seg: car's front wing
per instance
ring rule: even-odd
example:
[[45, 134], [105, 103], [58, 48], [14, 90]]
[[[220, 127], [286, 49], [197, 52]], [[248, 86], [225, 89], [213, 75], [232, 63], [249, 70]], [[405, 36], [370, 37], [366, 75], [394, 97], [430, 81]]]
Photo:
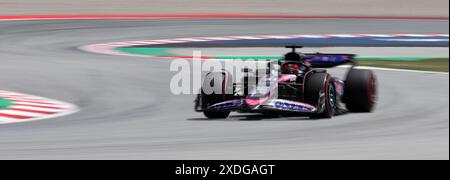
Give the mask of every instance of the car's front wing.
[[262, 104], [254, 106], [249, 105], [245, 103], [245, 99], [238, 99], [226, 101], [209, 106], [204, 110], [213, 111], [227, 111], [248, 112], [252, 112], [277, 111], [288, 112], [309, 113], [317, 113], [317, 108], [309, 104], [293, 101], [281, 99], [274, 99]]

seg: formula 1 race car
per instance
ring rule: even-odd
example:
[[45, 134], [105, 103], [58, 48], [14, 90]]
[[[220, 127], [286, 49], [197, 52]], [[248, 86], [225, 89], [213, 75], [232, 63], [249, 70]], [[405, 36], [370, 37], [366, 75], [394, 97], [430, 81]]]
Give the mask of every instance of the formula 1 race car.
[[[377, 82], [376, 77], [373, 71], [354, 68], [358, 65], [353, 54], [323, 54], [319, 53], [309, 54], [303, 54], [295, 51], [302, 46], [286, 46], [286, 48], [292, 48], [292, 52], [287, 53], [282, 59], [277, 62], [278, 68], [266, 68], [275, 70], [266, 70], [269, 71], [277, 71], [269, 73], [267, 71], [264, 76], [257, 78], [255, 87], [248, 82], [250, 72], [246, 68], [247, 75], [241, 83], [235, 83], [231, 74], [226, 71], [216, 72], [209, 72], [203, 83], [203, 86], [195, 101], [195, 110], [198, 112], [203, 112], [206, 117], [211, 119], [226, 118], [230, 115], [230, 112], [253, 113], [259, 113], [271, 116], [282, 116], [286, 115], [293, 116], [308, 116], [315, 119], [320, 118], [330, 118], [335, 115], [347, 112], [371, 112], [376, 104], [377, 96]], [[327, 73], [326, 68], [331, 68], [345, 64], [351, 64], [344, 81]], [[220, 85], [223, 92], [205, 92], [204, 86], [212, 87]], [[241, 91], [245, 92], [240, 95], [235, 91]], [[224, 93], [228, 90], [233, 93]], [[213, 82], [223, 82], [218, 84]]]

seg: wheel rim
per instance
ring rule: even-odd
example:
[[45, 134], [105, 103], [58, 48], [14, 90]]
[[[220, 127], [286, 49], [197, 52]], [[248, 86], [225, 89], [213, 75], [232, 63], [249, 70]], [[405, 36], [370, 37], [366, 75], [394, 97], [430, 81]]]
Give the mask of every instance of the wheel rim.
[[335, 107], [336, 102], [335, 101], [335, 89], [333, 85], [330, 85], [328, 89], [329, 95], [329, 104], [331, 109], [334, 109]]

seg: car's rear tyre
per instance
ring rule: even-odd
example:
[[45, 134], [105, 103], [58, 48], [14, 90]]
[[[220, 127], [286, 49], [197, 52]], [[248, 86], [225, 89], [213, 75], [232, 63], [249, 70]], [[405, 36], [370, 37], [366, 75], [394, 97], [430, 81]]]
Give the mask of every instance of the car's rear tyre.
[[346, 104], [347, 109], [351, 112], [371, 112], [376, 104], [377, 96], [377, 82], [375, 74], [371, 70], [355, 69], [351, 69], [348, 73], [346, 78], [344, 92], [344, 101]]
[[[212, 72], [208, 74], [207, 75], [205, 80], [203, 83], [201, 91], [201, 96], [202, 108], [205, 109], [214, 104], [226, 101], [227, 100], [227, 96], [225, 92], [225, 88], [227, 88], [227, 85], [226, 76], [224, 72]], [[204, 110], [203, 114], [208, 118], [211, 119], [222, 119], [226, 118], [230, 115], [230, 111], [216, 111]], [[214, 93], [206, 93], [204, 87], [220, 87], [214, 82], [223, 82], [220, 86], [222, 90], [221, 89], [221, 94]]]
[[305, 84], [305, 102], [316, 107], [318, 112], [315, 114], [310, 114], [310, 118], [316, 119], [321, 118], [331, 118], [335, 114], [336, 108], [336, 91], [334, 81], [330, 75], [326, 73], [315, 73], [307, 77]]

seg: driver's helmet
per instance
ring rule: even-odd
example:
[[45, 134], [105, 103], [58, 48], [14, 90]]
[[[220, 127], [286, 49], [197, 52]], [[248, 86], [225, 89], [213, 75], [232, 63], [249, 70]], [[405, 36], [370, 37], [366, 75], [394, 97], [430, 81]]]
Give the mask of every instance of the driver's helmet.
[[303, 76], [306, 70], [307, 70], [306, 67], [298, 64], [292, 63], [285, 63], [287, 64], [283, 64], [281, 68], [281, 73], [284, 74], [293, 74], [299, 76]]
[[291, 61], [303, 61], [307, 58], [306, 57], [304, 54], [295, 52], [291, 52], [286, 54], [285, 53], [284, 60]]
[[297, 64], [292, 63], [289, 63], [282, 65], [281, 70], [282, 74], [293, 74], [298, 75], [299, 73], [299, 65]]

